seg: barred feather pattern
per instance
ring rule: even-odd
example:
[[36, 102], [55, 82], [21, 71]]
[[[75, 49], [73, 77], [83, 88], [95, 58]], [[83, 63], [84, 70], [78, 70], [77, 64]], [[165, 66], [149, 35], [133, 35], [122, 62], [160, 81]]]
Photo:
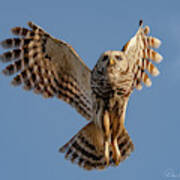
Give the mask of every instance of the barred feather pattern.
[[60, 40], [55, 39], [39, 27], [31, 22], [28, 23], [30, 29], [19, 27], [12, 28], [12, 33], [20, 38], [7, 39], [1, 42], [1, 46], [6, 49], [13, 49], [0, 55], [0, 60], [4, 63], [10, 63], [2, 72], [8, 76], [16, 74], [11, 83], [15, 86], [23, 85], [25, 90], [33, 90], [36, 94], [40, 94], [47, 98], [56, 96], [74, 107], [82, 116], [91, 121], [75, 135], [72, 139], [59, 149], [60, 152], [65, 153], [65, 158], [87, 170], [98, 169], [103, 169], [109, 166], [117, 165], [128, 157], [135, 147], [124, 126], [125, 116], [128, 100], [134, 88], [142, 89], [142, 82], [147, 86], [151, 86], [152, 82], [148, 75], [157, 76], [160, 70], [152, 63], [160, 63], [163, 57], [153, 49], [160, 47], [161, 41], [154, 37], [148, 36], [150, 30], [148, 26], [142, 28], [142, 21], [140, 21], [140, 26], [135, 36], [123, 47], [122, 51], [108, 51], [102, 54], [93, 70], [91, 72], [70, 45]]
[[[39, 27], [31, 22], [27, 23], [31, 29], [28, 29], [20, 27], [16, 27], [12, 29], [12, 33], [17, 36], [21, 36], [21, 38], [17, 38], [7, 39], [1, 42], [1, 46], [6, 49], [13, 48], [13, 49], [2, 54], [0, 57], [1, 62], [6, 63], [10, 63], [3, 71], [4, 75], [13, 75], [19, 72], [12, 81], [12, 84], [15, 86], [23, 85], [25, 90], [33, 90], [37, 94], [42, 94], [46, 98], [53, 97], [55, 96], [61, 99], [75, 107], [77, 111], [87, 119], [91, 119], [91, 112], [92, 108], [91, 99], [89, 94], [87, 94], [86, 90], [82, 88], [77, 79], [72, 75], [67, 72], [69, 71], [58, 66], [60, 62], [56, 62], [55, 58], [51, 54], [47, 52], [47, 48], [51, 50], [52, 47], [48, 47], [48, 42], [52, 41], [54, 44], [58, 40], [54, 40], [52, 37]], [[57, 42], [61, 43], [65, 46], [68, 46], [63, 42]]]
[[142, 82], [147, 86], [151, 86], [152, 84], [151, 80], [148, 75], [147, 72], [151, 75], [153, 76], [157, 76], [159, 75], [159, 71], [157, 67], [149, 60], [151, 60], [156, 63], [160, 63], [162, 61], [163, 57], [158, 53], [151, 48], [157, 48], [161, 45], [161, 41], [155, 37], [149, 36], [148, 35], [150, 32], [150, 28], [147, 26], [143, 28], [143, 24], [141, 23], [138, 31], [134, 37], [129, 41], [125, 45], [122, 50], [127, 54], [129, 61], [131, 61], [132, 72], [134, 73], [134, 82], [133, 86], [140, 90], [142, 89], [141, 81]]
[[[60, 148], [59, 152], [65, 153], [65, 158], [85, 169], [88, 170], [99, 169], [103, 169], [107, 167], [106, 162], [104, 156], [104, 136], [101, 129], [93, 122], [91, 122], [87, 125], [76, 134], [70, 141]], [[124, 128], [121, 134], [118, 138], [118, 144], [119, 148], [122, 153], [121, 162], [125, 160], [130, 154], [134, 149], [134, 146], [126, 130]], [[113, 166], [115, 165], [114, 161], [112, 157], [112, 150], [110, 150], [110, 165]]]

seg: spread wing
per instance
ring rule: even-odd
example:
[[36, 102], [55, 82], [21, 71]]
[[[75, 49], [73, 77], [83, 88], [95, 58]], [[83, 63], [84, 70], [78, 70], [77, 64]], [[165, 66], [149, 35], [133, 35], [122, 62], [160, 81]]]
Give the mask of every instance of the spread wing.
[[20, 36], [20, 38], [7, 39], [1, 42], [1, 47], [8, 49], [13, 49], [6, 52], [0, 56], [0, 60], [4, 63], [11, 63], [2, 71], [6, 76], [17, 74], [12, 81], [12, 84], [16, 86], [23, 85], [25, 90], [34, 90], [35, 93], [42, 94], [46, 98], [53, 97], [55, 96], [63, 100], [74, 107], [77, 111], [87, 119], [91, 118], [92, 103], [91, 100], [90, 74], [90, 70], [84, 63], [75, 51], [70, 45], [63, 41], [54, 38], [47, 33], [41, 28], [31, 22], [28, 23], [30, 29], [20, 27], [16, 27], [12, 29], [12, 33], [17, 36]]
[[134, 83], [133, 87], [135, 87], [139, 90], [143, 89], [142, 88], [141, 82], [142, 82], [147, 86], [151, 86], [151, 81], [149, 77], [148, 76], [147, 72], [153, 76], [158, 76], [159, 72], [158, 68], [149, 60], [151, 60], [156, 63], [160, 63], [162, 59], [163, 59], [161, 55], [152, 49], [153, 48], [157, 48], [160, 46], [161, 42], [160, 40], [154, 37], [148, 36], [148, 35], [150, 31], [149, 27], [147, 26], [143, 28], [143, 23], [141, 19], [139, 23], [140, 26], [135, 36], [128, 41], [123, 48], [122, 51], [126, 54], [133, 72], [134, 72]]

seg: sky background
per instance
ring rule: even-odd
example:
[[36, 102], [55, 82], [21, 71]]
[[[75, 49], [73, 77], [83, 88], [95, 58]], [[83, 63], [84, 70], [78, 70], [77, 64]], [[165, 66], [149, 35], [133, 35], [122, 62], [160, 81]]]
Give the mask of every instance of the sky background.
[[[157, 37], [162, 40], [162, 45], [158, 51], [163, 55], [164, 61], [158, 66], [161, 73], [157, 78], [152, 78], [153, 83], [151, 88], [144, 87], [142, 92], [135, 91], [130, 99], [127, 111], [126, 120], [126, 127], [135, 145], [135, 150], [127, 160], [115, 168], [109, 168], [103, 171], [85, 171], [77, 166], [64, 159], [64, 155], [57, 152], [59, 148], [65, 143], [80, 129], [87, 123], [78, 113], [68, 105], [63, 102], [56, 99], [44, 99], [40, 96], [35, 95], [31, 92], [26, 92], [19, 88], [13, 88], [10, 84], [11, 78], [7, 78], [0, 74], [0, 179], [7, 180], [37, 180], [41, 179], [46, 180], [52, 179], [53, 180], [68, 179], [89, 180], [130, 179], [150, 180], [153, 179], [172, 179], [166, 175], [169, 171], [180, 177], [180, 143], [179, 139], [180, 135], [180, 98], [179, 94], [180, 90], [180, 5], [180, 1], [176, 0], [170, 1], [163, 0], [139, 1], [112, 1], [82, 1], [67, 1], [63, 0], [49, 1], [13, 1], [5, 0], [1, 2], [0, 13], [0, 40], [10, 37], [12, 37], [9, 30], [15, 26], [26, 26], [26, 22], [31, 20], [43, 27], [48, 32], [57, 38], [63, 39], [71, 44], [90, 68], [94, 66], [101, 53], [109, 49], [120, 50], [125, 43], [132, 37], [137, 30], [139, 19], [143, 19], [145, 24], [149, 25], [151, 29], [151, 35]], [[1, 62], [0, 69], [2, 70], [4, 66]], [[5, 52], [0, 48], [1, 53]]]

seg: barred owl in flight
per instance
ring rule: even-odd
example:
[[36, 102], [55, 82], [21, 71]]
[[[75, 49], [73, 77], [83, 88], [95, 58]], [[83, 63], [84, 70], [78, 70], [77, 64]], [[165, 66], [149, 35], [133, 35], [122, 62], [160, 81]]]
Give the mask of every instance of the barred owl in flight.
[[156, 76], [160, 73], [150, 60], [156, 63], [160, 63], [163, 57], [151, 48], [158, 48], [161, 44], [160, 40], [154, 37], [148, 36], [150, 30], [148, 26], [144, 27], [142, 21], [140, 21], [138, 30], [134, 37], [128, 41], [121, 51], [110, 50], [103, 53], [98, 60], [94, 68], [91, 70], [86, 66], [81, 58], [69, 44], [61, 40], [56, 39], [39, 27], [31, 22], [28, 23], [30, 29], [19, 27], [12, 28], [12, 33], [20, 38], [7, 39], [1, 42], [1, 46], [6, 49], [13, 49], [0, 55], [1, 62], [6, 63], [11, 63], [2, 71], [7, 76], [16, 74], [11, 83], [16, 86], [23, 85], [25, 90], [33, 90], [35, 93], [43, 95], [44, 98], [56, 97], [66, 102], [76, 109], [89, 123], [84, 127], [63, 146], [58, 151], [65, 153], [65, 157], [80, 166], [88, 170], [95, 169], [102, 169], [109, 166], [117, 165], [128, 157], [135, 148], [124, 125], [127, 103], [132, 92], [135, 88], [140, 90], [143, 82], [147, 86], [151, 86], [151, 81], [147, 73]]

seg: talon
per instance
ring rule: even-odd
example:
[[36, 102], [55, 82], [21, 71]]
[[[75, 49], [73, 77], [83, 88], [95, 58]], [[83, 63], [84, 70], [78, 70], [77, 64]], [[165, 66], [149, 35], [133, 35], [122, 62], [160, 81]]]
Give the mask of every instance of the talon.
[[109, 166], [109, 142], [107, 140], [105, 143], [105, 153], [104, 151], [105, 155], [106, 165]]
[[114, 161], [116, 166], [118, 166], [120, 162], [121, 158], [121, 153], [118, 146], [117, 139], [118, 138], [115, 138], [112, 143], [113, 158]]
[[105, 111], [104, 115], [103, 124], [104, 122], [105, 134], [105, 142], [104, 147], [105, 145], [104, 150], [105, 152], [104, 153], [107, 167], [108, 165], [109, 167], [109, 152], [110, 138], [110, 122], [109, 115], [108, 111]]

